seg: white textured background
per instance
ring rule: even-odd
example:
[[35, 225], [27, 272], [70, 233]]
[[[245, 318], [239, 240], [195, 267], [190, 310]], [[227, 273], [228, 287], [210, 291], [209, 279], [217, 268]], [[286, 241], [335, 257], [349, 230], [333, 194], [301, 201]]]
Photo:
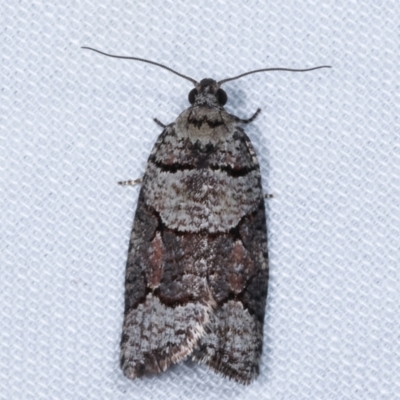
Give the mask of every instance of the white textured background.
[[[1, 101], [0, 106], [0, 399], [364, 399], [400, 399], [400, 151], [399, 140], [400, 90], [400, 3], [396, 1], [164, 1], [130, 1], [102, 0], [53, 2], [48, 1], [3, 1], [0, 10]], [[227, 110], [241, 117], [249, 117], [260, 106], [263, 114], [246, 129], [259, 154], [266, 192], [276, 195], [267, 203], [271, 273], [265, 329], [265, 341], [260, 378], [248, 388], [226, 380], [201, 367], [186, 362], [159, 376], [131, 382], [124, 378], [117, 363], [123, 311], [123, 283], [128, 241], [139, 188], [117, 187], [116, 180], [141, 177], [152, 146], [160, 130], [151, 119], [155, 117], [168, 124], [186, 107], [190, 83], [159, 68], [136, 62], [111, 59], [79, 48], [84, 45], [121, 55], [132, 55], [162, 62], [198, 80], [209, 76], [218, 80], [253, 69], [274, 66], [300, 68], [331, 64], [334, 68], [301, 74], [278, 72], [253, 75], [224, 85], [230, 99]]]

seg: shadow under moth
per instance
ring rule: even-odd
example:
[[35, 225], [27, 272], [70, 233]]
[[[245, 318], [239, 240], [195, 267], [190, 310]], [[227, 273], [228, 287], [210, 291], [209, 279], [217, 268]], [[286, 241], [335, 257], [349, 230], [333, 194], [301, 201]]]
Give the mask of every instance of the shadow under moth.
[[225, 111], [223, 107], [227, 101], [227, 95], [221, 87], [223, 83], [257, 72], [280, 70], [285, 71], [309, 71], [327, 66], [298, 70], [279, 68], [260, 69], [219, 81], [204, 79], [199, 82], [158, 63], [134, 57], [115, 56], [87, 47], [83, 47], [110, 57], [143, 61], [164, 68], [192, 82], [194, 87], [189, 94], [190, 107], [181, 113], [173, 123], [166, 125], [154, 120], [164, 128], [153, 148], [142, 180], [119, 182], [124, 185], [142, 183], [129, 246], [125, 285], [125, 309], [121, 343], [120, 364], [125, 376], [132, 379], [151, 373], [159, 373], [189, 356], [195, 361], [205, 364], [217, 373], [243, 384], [248, 384], [258, 376], [263, 340], [263, 325], [266, 303], [268, 280], [268, 263], [266, 218], [259, 162], [249, 138], [240, 125], [254, 121], [260, 109], [249, 119], [241, 119]]

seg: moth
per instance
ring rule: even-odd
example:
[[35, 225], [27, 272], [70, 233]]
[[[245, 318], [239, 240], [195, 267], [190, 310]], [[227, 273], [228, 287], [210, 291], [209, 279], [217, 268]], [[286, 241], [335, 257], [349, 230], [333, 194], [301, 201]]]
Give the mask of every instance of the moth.
[[[198, 82], [161, 64], [140, 58], [111, 55], [88, 47], [83, 47], [111, 57], [135, 60], [154, 64], [192, 82], [195, 86], [189, 93], [190, 107], [182, 112], [174, 122], [167, 125], [155, 120], [163, 129], [151, 152], [141, 186], [128, 252], [125, 286], [125, 309], [121, 343], [120, 364], [125, 377], [134, 379], [150, 373], [159, 373], [187, 357], [206, 365], [219, 374], [243, 384], [249, 384], [258, 376], [263, 340], [263, 325], [266, 303], [268, 280], [268, 260], [266, 218], [260, 168], [253, 145], [241, 126], [255, 120], [260, 108], [248, 119], [241, 119], [223, 110], [228, 98], [221, 85], [250, 74], [266, 71], [309, 71], [327, 66], [298, 70], [283, 68], [260, 69], [219, 81], [207, 78]], [[119, 182], [125, 185], [138, 183], [138, 181]]]

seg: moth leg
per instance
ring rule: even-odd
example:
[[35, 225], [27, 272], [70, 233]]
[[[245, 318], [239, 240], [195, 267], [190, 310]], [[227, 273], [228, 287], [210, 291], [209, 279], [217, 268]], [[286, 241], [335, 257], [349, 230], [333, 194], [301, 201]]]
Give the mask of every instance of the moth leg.
[[165, 128], [167, 125], [164, 124], [156, 118], [153, 119], [156, 124], [163, 128]]
[[261, 110], [259, 107], [256, 111], [250, 118], [246, 119], [242, 119], [238, 117], [236, 117], [236, 121], [238, 122], [245, 123], [245, 124], [250, 123], [255, 120], [255, 119], [261, 111]]
[[117, 184], [123, 186], [134, 186], [142, 183], [142, 179], [140, 177], [139, 179], [123, 181], [118, 181]]

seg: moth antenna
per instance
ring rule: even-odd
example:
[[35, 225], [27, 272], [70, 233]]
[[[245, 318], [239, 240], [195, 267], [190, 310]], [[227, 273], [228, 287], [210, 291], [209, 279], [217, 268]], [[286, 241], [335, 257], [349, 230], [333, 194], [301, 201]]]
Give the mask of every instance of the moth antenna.
[[121, 59], [134, 60], [143, 62], [155, 65], [165, 69], [187, 80], [191, 81], [194, 85], [198, 84], [198, 82], [192, 78], [191, 78], [180, 73], [162, 64], [153, 61], [135, 57], [123, 56], [114, 55], [103, 52], [93, 48], [87, 47], [80, 47], [83, 49], [87, 49], [101, 54], [109, 57]]
[[219, 86], [220, 85], [229, 81], [235, 80], [245, 76], [248, 75], [261, 72], [274, 71], [279, 71], [300, 72], [304, 72], [325, 68], [333, 68], [330, 66], [317, 66], [319, 67], [315, 67], [306, 69], [299, 69], [279, 68], [270, 68], [254, 70], [249, 72], [244, 73], [234, 77], [225, 79], [218, 82]]

